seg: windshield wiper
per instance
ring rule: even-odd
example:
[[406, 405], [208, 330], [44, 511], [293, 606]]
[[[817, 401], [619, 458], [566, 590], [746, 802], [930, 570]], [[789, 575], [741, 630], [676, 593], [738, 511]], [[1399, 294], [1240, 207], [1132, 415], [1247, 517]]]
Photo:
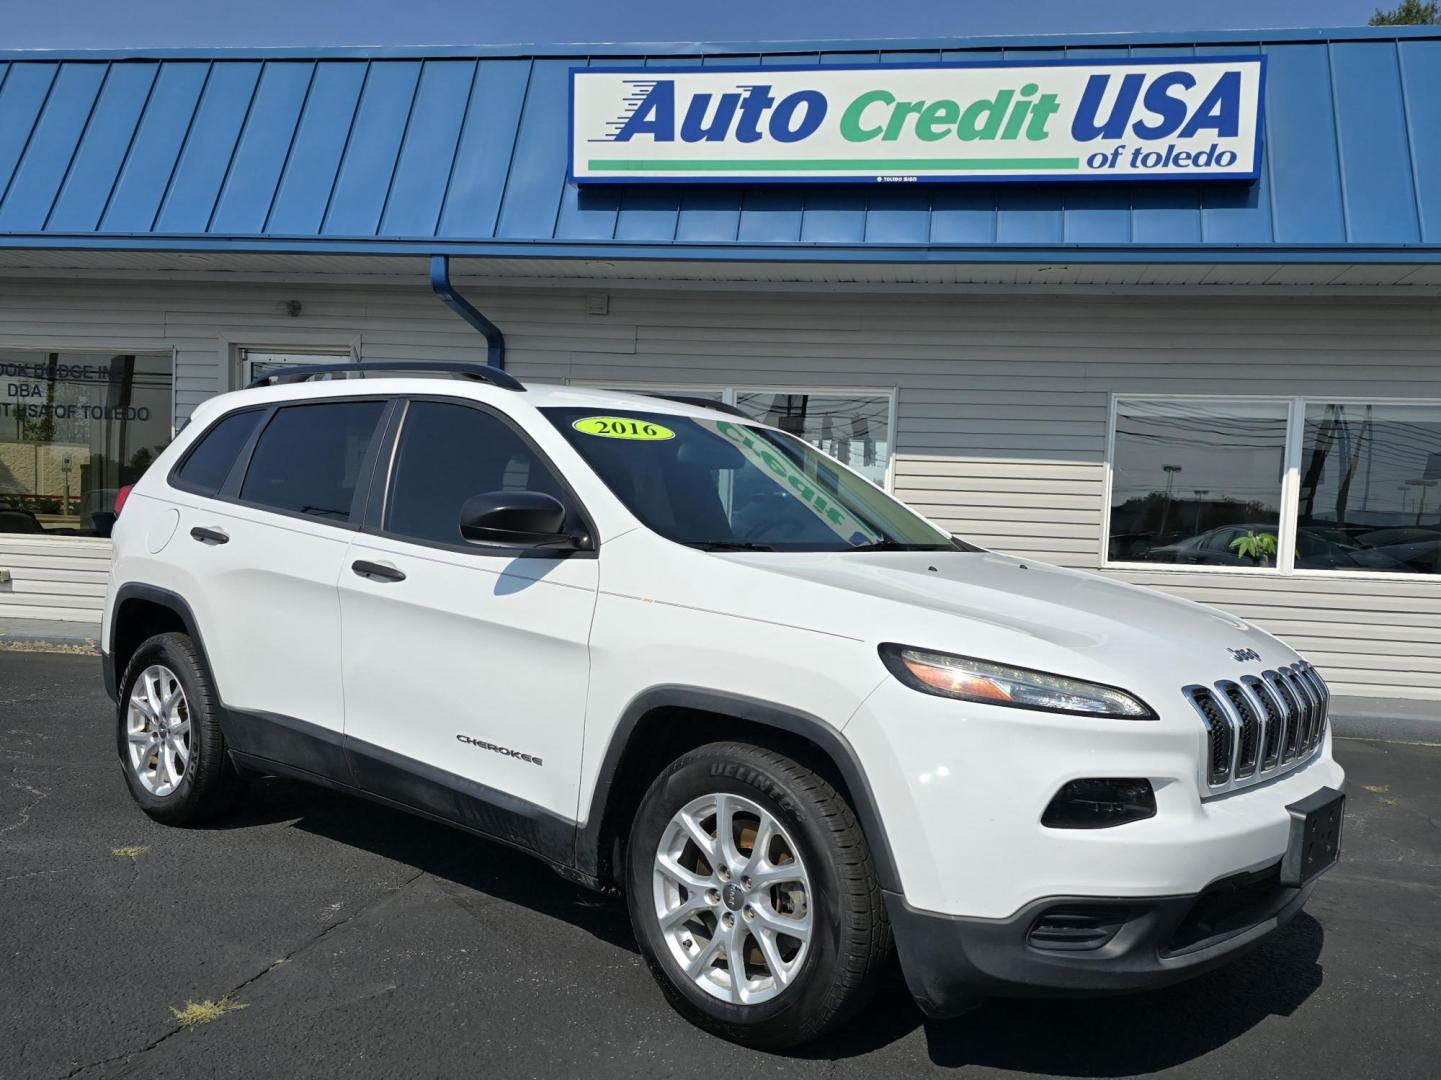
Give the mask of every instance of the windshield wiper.
[[949, 544], [933, 543], [929, 544], [909, 543], [888, 539], [883, 539], [869, 543], [853, 546], [845, 550], [852, 551], [944, 551], [957, 550], [956, 546]]
[[726, 541], [701, 541], [680, 541], [686, 546], [707, 551], [776, 551], [774, 547], [764, 544], [752, 542]]

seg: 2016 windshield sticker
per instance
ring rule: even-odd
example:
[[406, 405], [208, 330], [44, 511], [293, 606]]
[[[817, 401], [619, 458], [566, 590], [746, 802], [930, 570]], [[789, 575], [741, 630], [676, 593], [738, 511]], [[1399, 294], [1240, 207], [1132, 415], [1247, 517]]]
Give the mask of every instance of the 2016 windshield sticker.
[[662, 441], [674, 438], [674, 432], [668, 428], [650, 421], [610, 416], [593, 416], [576, 420], [572, 425], [573, 429], [583, 434], [599, 437], [639, 441]]

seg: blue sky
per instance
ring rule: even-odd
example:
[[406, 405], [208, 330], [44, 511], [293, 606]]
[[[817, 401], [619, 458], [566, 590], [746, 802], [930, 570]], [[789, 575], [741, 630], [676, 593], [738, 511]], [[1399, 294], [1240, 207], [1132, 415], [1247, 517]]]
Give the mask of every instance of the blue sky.
[[735, 41], [978, 36], [1125, 31], [1153, 32], [1245, 28], [1363, 25], [1376, 6], [1373, 0], [1148, 0], [698, 0], [231, 0], [0, 0], [4, 29], [0, 48], [262, 47], [268, 46], [482, 44], [628, 41]]

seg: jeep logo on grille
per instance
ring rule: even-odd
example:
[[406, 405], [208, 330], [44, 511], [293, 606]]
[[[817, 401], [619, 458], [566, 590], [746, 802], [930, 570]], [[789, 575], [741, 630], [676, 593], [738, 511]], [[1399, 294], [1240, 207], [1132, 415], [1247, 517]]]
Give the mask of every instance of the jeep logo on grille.
[[1260, 654], [1255, 650], [1249, 647], [1240, 649], [1234, 648], [1227, 649], [1238, 662], [1257, 661], [1261, 659]]

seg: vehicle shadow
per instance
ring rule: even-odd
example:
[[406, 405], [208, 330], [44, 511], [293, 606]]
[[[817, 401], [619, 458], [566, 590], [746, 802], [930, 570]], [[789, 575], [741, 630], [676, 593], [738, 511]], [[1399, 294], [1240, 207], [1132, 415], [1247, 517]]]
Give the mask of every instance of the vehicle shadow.
[[571, 924], [612, 945], [636, 951], [624, 905], [615, 898], [601, 895], [562, 878], [533, 856], [396, 809], [306, 783], [275, 777], [254, 781], [235, 810], [209, 827], [215, 829], [246, 829], [292, 821], [291, 827], [395, 861], [490, 897], [510, 902]]
[[964, 1017], [945, 1021], [924, 1019], [902, 986], [890, 984], [868, 1012], [865, 1024], [854, 1024], [841, 1036], [804, 1048], [798, 1056], [823, 1059], [847, 1058], [876, 1050], [922, 1026], [931, 1062], [943, 1067], [983, 1066], [1015, 1072], [1105, 1078], [1158, 1072], [1197, 1059], [1237, 1039], [1270, 1016], [1290, 1016], [1323, 982], [1323, 969], [1318, 961], [1325, 937], [1321, 924], [1304, 911], [1279, 932], [1228, 966], [1181, 985], [1139, 994], [1052, 1000], [992, 999]]
[[[871, 1054], [922, 1029], [931, 1063], [943, 1067], [985, 1066], [1009, 1071], [1077, 1077], [1110, 1078], [1155, 1072], [1197, 1059], [1237, 1039], [1270, 1016], [1290, 1016], [1323, 982], [1319, 960], [1325, 936], [1321, 924], [1304, 912], [1276, 934], [1229, 965], [1185, 984], [1140, 994], [1054, 1000], [990, 1000], [963, 1017], [941, 1021], [926, 1019], [912, 1000], [896, 963], [884, 975], [882, 988], [859, 1021], [848, 1024], [839, 1034], [788, 1052], [785, 1056], [808, 1060], [839, 1060]], [[568, 923], [609, 944], [636, 951], [623, 903], [564, 880], [534, 857], [388, 807], [296, 781], [270, 777], [253, 783], [241, 805], [212, 829], [252, 828], [292, 821], [292, 827], [405, 864], [483, 895], [516, 904]]]

